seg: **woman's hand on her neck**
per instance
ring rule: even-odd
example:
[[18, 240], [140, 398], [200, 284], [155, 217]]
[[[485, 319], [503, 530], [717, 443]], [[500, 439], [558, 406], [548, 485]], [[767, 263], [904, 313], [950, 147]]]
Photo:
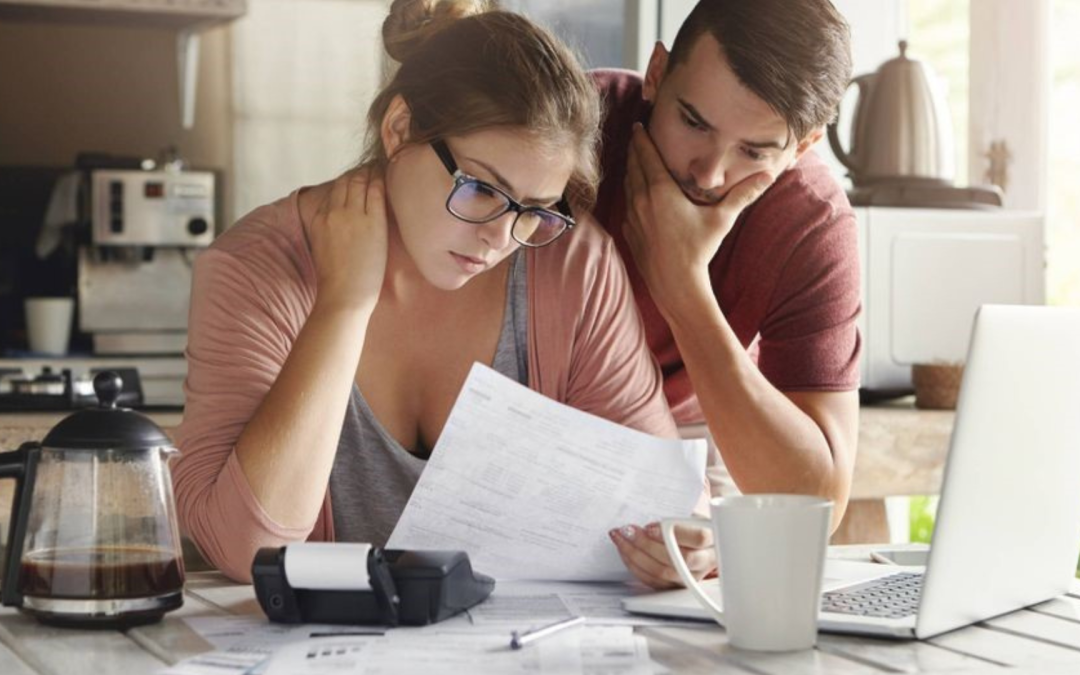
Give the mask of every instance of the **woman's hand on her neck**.
[[318, 279], [316, 300], [275, 381], [237, 441], [235, 448], [240, 465], [258, 503], [273, 520], [287, 527], [310, 527], [321, 510], [357, 365], [361, 357], [371, 317], [379, 297], [387, 263], [387, 226], [383, 180], [365, 170], [350, 171], [329, 185], [311, 191], [308, 203], [301, 203], [301, 212]]
[[373, 311], [383, 284], [387, 262], [388, 232], [385, 190], [382, 176], [367, 168], [346, 172], [333, 182], [306, 228], [316, 271], [317, 283], [316, 305], [327, 309]]

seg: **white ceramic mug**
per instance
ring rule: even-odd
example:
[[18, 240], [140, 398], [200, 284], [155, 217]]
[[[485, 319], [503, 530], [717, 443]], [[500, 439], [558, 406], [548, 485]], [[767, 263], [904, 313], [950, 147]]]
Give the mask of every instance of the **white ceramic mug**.
[[752, 494], [718, 498], [710, 501], [711, 523], [720, 566], [720, 580], [723, 608], [707, 596], [691, 575], [679, 551], [674, 535], [675, 525], [707, 526], [710, 522], [700, 519], [668, 519], [661, 522], [664, 541], [680, 577], [697, 599], [727, 631], [730, 645], [737, 648], [764, 651], [790, 651], [812, 648], [816, 643], [822, 584], [833, 502], [816, 496], [781, 494]]
[[34, 297], [25, 299], [25, 309], [29, 348], [33, 352], [58, 355], [67, 354], [71, 332], [74, 303], [73, 298], [57, 297]]

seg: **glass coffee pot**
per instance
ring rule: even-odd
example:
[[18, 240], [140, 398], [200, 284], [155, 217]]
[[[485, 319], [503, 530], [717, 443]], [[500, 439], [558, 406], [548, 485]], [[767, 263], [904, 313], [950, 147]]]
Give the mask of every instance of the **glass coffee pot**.
[[100, 406], [72, 414], [56, 425], [42, 441], [25, 443], [17, 451], [0, 453], [0, 478], [16, 479], [0, 599], [5, 606], [15, 606], [44, 622], [56, 625], [119, 628], [155, 622], [166, 612], [181, 607], [184, 574], [168, 459], [178, 452], [159, 426], [137, 412], [115, 406], [123, 385], [117, 373], [102, 372], [93, 381]]

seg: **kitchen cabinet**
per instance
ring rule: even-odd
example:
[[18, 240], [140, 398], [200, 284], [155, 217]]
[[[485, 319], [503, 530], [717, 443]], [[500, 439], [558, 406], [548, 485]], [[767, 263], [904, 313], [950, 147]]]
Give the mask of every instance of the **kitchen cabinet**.
[[177, 30], [177, 69], [179, 85], [180, 114], [184, 130], [194, 126], [196, 82], [201, 31], [211, 26], [236, 19], [246, 12], [246, 0], [0, 0], [0, 19], [75, 24], [107, 24], [172, 28]]

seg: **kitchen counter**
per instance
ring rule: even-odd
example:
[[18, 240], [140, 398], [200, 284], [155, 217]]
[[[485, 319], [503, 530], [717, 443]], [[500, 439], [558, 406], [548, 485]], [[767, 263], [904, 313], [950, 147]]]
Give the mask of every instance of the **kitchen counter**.
[[[911, 397], [882, 404], [861, 407], [858, 451], [851, 499], [875, 499], [887, 496], [936, 493], [940, 485], [944, 463], [952, 428], [954, 411], [916, 410]], [[0, 413], [0, 449], [9, 450], [28, 440], [40, 440], [58, 422], [68, 414], [63, 412], [36, 412], [32, 413]], [[146, 414], [169, 434], [182, 420], [182, 412], [150, 412]]]
[[[0, 413], [0, 450], [15, 450], [23, 442], [42, 439], [57, 423], [69, 415], [71, 411], [60, 411], [58, 412], [24, 412]], [[169, 434], [182, 420], [182, 412], [146, 412], [145, 414]]]
[[914, 397], [906, 397], [889, 403], [864, 406], [860, 409], [859, 441], [851, 499], [873, 499], [891, 496], [936, 494], [940, 488], [945, 460], [950, 441], [955, 414], [954, 410], [922, 410], [914, 407]]
[[[887, 403], [864, 406], [861, 410], [858, 448], [851, 499], [845, 520], [833, 539], [833, 543], [851, 543], [887, 541], [889, 536], [883, 498], [900, 495], [936, 494], [939, 490], [955, 412], [915, 409], [912, 396]], [[67, 413], [0, 413], [0, 450], [12, 450], [26, 440], [40, 440]], [[0, 529], [5, 531], [14, 481], [0, 479]], [[149, 416], [168, 433], [181, 422], [182, 412], [149, 412]]]
[[893, 401], [863, 406], [860, 410], [859, 439], [850, 501], [843, 521], [831, 540], [835, 544], [889, 542], [892, 538], [885, 507], [885, 496], [931, 495], [939, 493], [956, 411], [922, 410], [915, 408], [913, 396]]

